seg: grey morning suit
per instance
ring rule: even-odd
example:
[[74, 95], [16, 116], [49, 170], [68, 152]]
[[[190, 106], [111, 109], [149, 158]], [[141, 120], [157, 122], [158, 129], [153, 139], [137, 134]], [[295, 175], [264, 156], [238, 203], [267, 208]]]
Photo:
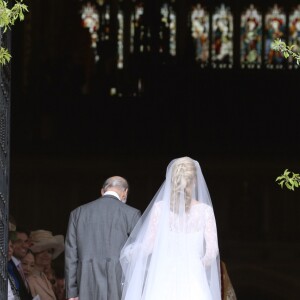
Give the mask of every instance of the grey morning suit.
[[67, 298], [79, 297], [79, 300], [117, 300], [121, 299], [121, 286], [122, 270], [119, 261], [120, 251], [141, 215], [140, 211], [123, 203], [115, 197], [111, 195], [105, 195], [105, 196], [79, 207], [71, 212], [69, 222], [65, 245], [65, 269], [66, 291]]

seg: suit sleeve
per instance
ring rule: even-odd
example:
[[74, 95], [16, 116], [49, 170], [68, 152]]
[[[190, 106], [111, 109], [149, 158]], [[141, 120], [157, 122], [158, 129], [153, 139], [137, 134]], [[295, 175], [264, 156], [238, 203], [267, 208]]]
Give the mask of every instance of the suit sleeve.
[[141, 216], [141, 212], [138, 210], [136, 210], [133, 214], [132, 220], [131, 221], [129, 231], [129, 235], [133, 230], [134, 228]]
[[72, 212], [69, 219], [68, 230], [67, 230], [65, 246], [65, 277], [66, 291], [66, 295], [67, 299], [70, 298], [77, 297], [79, 294], [77, 282], [78, 255], [77, 242], [76, 229], [76, 225], [77, 221], [75, 217], [75, 212]]

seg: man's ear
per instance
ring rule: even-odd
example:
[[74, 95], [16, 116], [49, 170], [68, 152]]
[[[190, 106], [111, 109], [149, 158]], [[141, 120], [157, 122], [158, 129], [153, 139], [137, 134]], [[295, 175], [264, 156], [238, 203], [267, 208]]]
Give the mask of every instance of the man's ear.
[[104, 189], [102, 187], [101, 192], [102, 197], [104, 194]]
[[127, 199], [128, 195], [128, 188], [124, 190], [125, 196]]

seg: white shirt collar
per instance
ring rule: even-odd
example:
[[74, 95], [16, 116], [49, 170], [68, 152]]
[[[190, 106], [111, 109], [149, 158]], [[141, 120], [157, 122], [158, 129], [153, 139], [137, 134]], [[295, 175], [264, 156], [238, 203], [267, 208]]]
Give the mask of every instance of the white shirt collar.
[[116, 192], [112, 191], [106, 191], [103, 195], [103, 196], [106, 195], [111, 195], [116, 197], [121, 201], [120, 197], [119, 196]]
[[11, 257], [13, 258], [11, 258], [15, 265], [17, 266], [22, 262], [20, 260], [13, 256]]

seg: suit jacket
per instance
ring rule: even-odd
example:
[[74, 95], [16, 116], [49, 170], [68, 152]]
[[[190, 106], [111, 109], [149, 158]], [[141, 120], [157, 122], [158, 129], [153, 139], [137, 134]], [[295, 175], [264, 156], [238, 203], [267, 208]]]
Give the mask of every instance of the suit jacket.
[[21, 300], [31, 300], [32, 298], [32, 296], [30, 292], [27, 288], [24, 282], [22, 277], [19, 272], [15, 264], [11, 259], [8, 263], [8, 271], [9, 273], [12, 277], [14, 281], [19, 294]]
[[67, 298], [77, 297], [81, 300], [117, 300], [121, 299], [121, 286], [122, 270], [119, 260], [120, 252], [128, 237], [141, 215], [140, 211], [123, 203], [115, 197], [111, 195], [106, 195], [94, 201], [79, 207], [71, 212], [68, 227], [65, 244], [65, 272], [66, 292]]
[[44, 273], [35, 272], [27, 278], [30, 289], [33, 296], [39, 295], [41, 300], [56, 300], [56, 296], [55, 295], [51, 284]]

